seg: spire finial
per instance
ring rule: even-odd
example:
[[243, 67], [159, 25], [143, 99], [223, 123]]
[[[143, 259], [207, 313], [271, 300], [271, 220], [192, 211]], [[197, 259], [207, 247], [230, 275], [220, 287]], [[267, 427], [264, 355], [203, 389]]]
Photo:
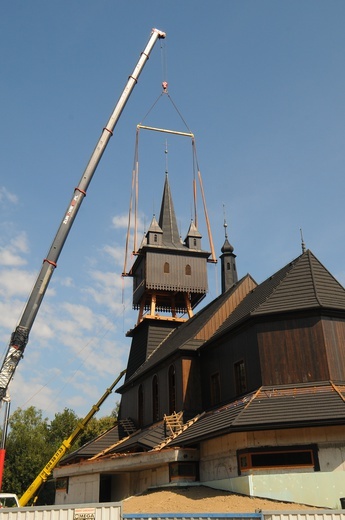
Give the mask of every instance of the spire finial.
[[306, 248], [303, 237], [302, 228], [300, 228], [301, 241], [302, 253], [305, 253], [306, 249]]
[[223, 203], [223, 215], [224, 219], [223, 228], [224, 226], [225, 239], [228, 239], [227, 229], [227, 225], [225, 211], [225, 206]]
[[165, 142], [165, 172], [167, 176], [168, 173], [168, 148], [167, 139]]

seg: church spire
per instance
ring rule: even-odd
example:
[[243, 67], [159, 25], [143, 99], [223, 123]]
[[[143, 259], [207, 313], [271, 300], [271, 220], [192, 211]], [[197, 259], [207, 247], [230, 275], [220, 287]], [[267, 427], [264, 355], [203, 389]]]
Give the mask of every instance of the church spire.
[[159, 225], [163, 232], [163, 242], [165, 246], [183, 247], [179, 233], [177, 223], [175, 212], [168, 179], [168, 175], [166, 171], [164, 188], [163, 193], [160, 213], [159, 220]]
[[222, 254], [220, 255], [221, 261], [221, 275], [222, 293], [224, 292], [234, 285], [238, 280], [237, 272], [236, 267], [236, 255], [233, 253], [234, 249], [230, 243], [228, 239], [227, 228], [227, 222], [224, 216], [224, 228], [225, 238], [224, 243], [221, 249]]

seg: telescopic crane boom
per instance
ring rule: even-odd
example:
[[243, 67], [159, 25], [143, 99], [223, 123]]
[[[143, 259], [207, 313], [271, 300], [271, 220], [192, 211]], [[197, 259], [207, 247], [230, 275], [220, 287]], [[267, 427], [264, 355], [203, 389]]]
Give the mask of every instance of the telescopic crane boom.
[[90, 410], [83, 420], [79, 422], [69, 437], [63, 441], [61, 445], [29, 487], [19, 499], [19, 506], [22, 507], [26, 506], [31, 499], [36, 497], [37, 492], [46, 481], [53, 470], [68, 450], [77, 439], [92, 418], [126, 372], [124, 369], [109, 388], [105, 392], [99, 400]]
[[[149, 40], [138, 61], [108, 121], [94, 150], [78, 185], [74, 190], [72, 198], [63, 217], [55, 237], [42, 266], [19, 321], [11, 336], [8, 348], [0, 370], [0, 407], [6, 398], [9, 385], [19, 362], [23, 356], [24, 351], [29, 339], [29, 335], [53, 273], [58, 259], [68, 235], [96, 169], [120, 116], [157, 40], [166, 37], [165, 33], [157, 29], [152, 29]], [[0, 488], [1, 490], [4, 453], [4, 448], [0, 448]]]
[[30, 332], [58, 260], [66, 239], [85, 195], [90, 182], [121, 114], [157, 39], [165, 38], [165, 33], [157, 29], [153, 29], [149, 40], [134, 70], [130, 76], [127, 83], [109, 120], [104, 129], [78, 185], [75, 189], [70, 203], [64, 215], [54, 240], [42, 266], [18, 324], [11, 336], [9, 346], [0, 370], [0, 401], [5, 397], [10, 382], [27, 344]]

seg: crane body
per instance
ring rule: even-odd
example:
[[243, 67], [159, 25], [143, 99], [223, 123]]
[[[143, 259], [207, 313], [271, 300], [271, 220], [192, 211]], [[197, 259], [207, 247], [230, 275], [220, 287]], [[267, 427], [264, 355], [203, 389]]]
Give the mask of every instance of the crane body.
[[[85, 169], [78, 185], [74, 190], [71, 200], [68, 205], [47, 255], [43, 262], [42, 266], [19, 321], [11, 336], [8, 348], [0, 370], [0, 406], [6, 398], [9, 386], [19, 362], [23, 356], [24, 351], [29, 339], [29, 335], [52, 276], [57, 265], [57, 261], [82, 202], [85, 197], [89, 185], [110, 138], [122, 112], [157, 40], [165, 37], [165, 33], [157, 29], [152, 29], [149, 40], [128, 80], [124, 89], [106, 125], [103, 130], [94, 150]], [[2, 481], [2, 467], [0, 467], [0, 490]], [[0, 459], [5, 457], [0, 452]]]

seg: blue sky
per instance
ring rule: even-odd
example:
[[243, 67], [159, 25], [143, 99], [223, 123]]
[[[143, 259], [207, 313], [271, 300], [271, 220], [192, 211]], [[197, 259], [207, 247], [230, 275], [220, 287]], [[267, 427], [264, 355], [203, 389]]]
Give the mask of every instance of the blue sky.
[[[184, 124], [165, 95], [148, 116], [144, 117], [161, 93], [161, 80], [169, 81], [169, 94], [195, 137], [217, 257], [224, 239], [224, 204], [230, 242], [234, 245], [240, 277], [249, 272], [259, 283], [301, 253], [300, 227], [307, 246], [343, 285], [345, 281], [344, 199], [345, 137], [345, 3], [341, 0], [228, 0], [148, 1], [73, 0], [22, 2], [15, 0], [1, 5], [0, 30], [0, 148], [0, 333], [4, 353], [34, 281], [79, 179], [128, 78], [147, 42], [153, 26], [167, 32], [167, 40], [157, 43], [108, 145], [65, 246], [11, 386], [12, 409], [34, 405], [50, 417], [67, 407], [83, 416], [126, 365], [131, 340], [124, 335], [136, 322], [136, 312], [131, 309], [131, 281], [121, 279], [134, 152], [136, 124], [141, 123], [184, 131]], [[139, 199], [140, 220], [144, 228], [159, 209], [164, 178], [167, 144], [169, 178], [181, 234], [185, 236], [192, 214], [192, 154], [189, 140], [141, 131], [139, 149], [140, 176]], [[209, 266], [209, 299], [219, 292], [219, 267]], [[119, 397], [109, 397], [99, 415], [109, 414]], [[204, 248], [208, 247], [205, 227], [199, 215]]]

